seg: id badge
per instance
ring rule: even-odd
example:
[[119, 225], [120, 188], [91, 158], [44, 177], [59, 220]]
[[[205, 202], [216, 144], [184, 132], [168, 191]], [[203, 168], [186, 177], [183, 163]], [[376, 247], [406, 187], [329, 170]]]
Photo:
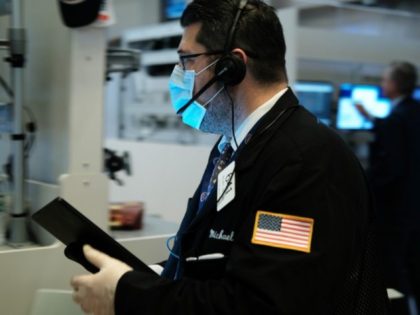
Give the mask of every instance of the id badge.
[[233, 161], [222, 171], [219, 173], [217, 181], [217, 211], [221, 210], [235, 198], [235, 161]]

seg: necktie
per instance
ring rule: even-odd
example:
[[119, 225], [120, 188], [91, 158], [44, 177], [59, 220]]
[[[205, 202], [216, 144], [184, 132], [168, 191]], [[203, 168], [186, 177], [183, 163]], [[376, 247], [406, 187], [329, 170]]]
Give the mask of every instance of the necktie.
[[[205, 203], [208, 196], [214, 187], [217, 181], [217, 177], [220, 172], [226, 167], [232, 155], [233, 150], [229, 143], [228, 143], [223, 147], [222, 151], [218, 157], [214, 159], [214, 162], [209, 162], [214, 164], [213, 170], [210, 165], [208, 167], [209, 171], [206, 170], [205, 180], [202, 185], [198, 212], [200, 211]], [[165, 267], [162, 273], [162, 276], [171, 279], [180, 279], [182, 276], [184, 263], [182, 259], [181, 260], [173, 255], [170, 255], [166, 263], [165, 262]], [[183, 231], [187, 230], [188, 226], [191, 222], [193, 218], [191, 216], [189, 219], [185, 217], [181, 225], [180, 230], [177, 234], [182, 236]], [[181, 238], [177, 238], [173, 247], [172, 252], [176, 254], [176, 255], [180, 255], [181, 249]], [[211, 176], [209, 176], [211, 168], [212, 170]], [[207, 181], [206, 178], [210, 178]]]
[[226, 143], [219, 157], [216, 161], [210, 178], [207, 183], [203, 183], [202, 190], [200, 197], [200, 202], [199, 209], [201, 209], [210, 193], [211, 193], [217, 181], [217, 178], [219, 174], [227, 165], [233, 153], [233, 149], [229, 143]]

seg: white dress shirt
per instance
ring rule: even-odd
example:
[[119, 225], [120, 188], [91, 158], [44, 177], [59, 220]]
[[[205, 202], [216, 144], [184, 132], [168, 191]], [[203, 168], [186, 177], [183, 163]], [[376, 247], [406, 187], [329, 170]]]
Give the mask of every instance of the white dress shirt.
[[[243, 141], [247, 135], [255, 125], [264, 115], [268, 113], [285, 92], [289, 89], [287, 88], [281, 90], [277, 93], [271, 98], [252, 112], [241, 124], [235, 131], [236, 142], [240, 145]], [[234, 151], [238, 150], [237, 149], [236, 144], [233, 138], [229, 137], [223, 136], [218, 146], [219, 151], [221, 152], [226, 143], [230, 141], [230, 143]]]

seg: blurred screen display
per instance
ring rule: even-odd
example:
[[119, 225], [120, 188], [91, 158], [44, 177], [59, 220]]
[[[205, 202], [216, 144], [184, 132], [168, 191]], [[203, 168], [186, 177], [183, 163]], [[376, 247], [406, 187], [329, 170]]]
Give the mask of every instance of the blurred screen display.
[[181, 16], [183, 12], [186, 7], [188, 1], [186, 0], [162, 0], [162, 4], [163, 20], [170, 20], [179, 19]]
[[322, 122], [327, 125], [331, 125], [331, 111], [333, 95], [334, 89], [332, 84], [327, 82], [298, 81], [294, 86], [294, 89], [301, 104], [318, 118]]
[[413, 98], [417, 100], [418, 101], [420, 101], [420, 87], [417, 87], [414, 92], [413, 94]]
[[375, 85], [365, 85], [343, 84], [340, 88], [338, 103], [336, 125], [337, 129], [363, 130], [363, 128], [367, 130], [373, 128], [373, 123], [368, 119], [367, 119], [357, 110], [356, 105], [358, 104], [362, 105], [371, 116], [378, 118], [384, 118], [388, 116], [391, 110], [391, 104], [390, 100], [383, 97], [380, 87]]

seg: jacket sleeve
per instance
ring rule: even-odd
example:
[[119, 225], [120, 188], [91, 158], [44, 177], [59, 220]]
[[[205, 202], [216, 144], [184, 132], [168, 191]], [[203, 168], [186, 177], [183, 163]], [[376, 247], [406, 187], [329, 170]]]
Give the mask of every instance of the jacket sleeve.
[[[127, 315], [132, 314], [272, 314], [288, 315], [295, 314], [328, 314], [333, 306], [334, 283], [342, 282], [341, 275], [352, 254], [352, 249], [346, 245], [352, 242], [353, 235], [343, 226], [332, 226], [331, 220], [339, 219], [330, 215], [334, 210], [328, 202], [329, 197], [334, 199], [333, 193], [329, 193], [323, 178], [323, 170], [313, 169], [303, 169], [302, 161], [293, 161], [273, 174], [248, 213], [244, 218], [241, 231], [236, 239], [226, 265], [225, 275], [221, 279], [202, 281], [186, 278], [175, 281], [161, 278], [156, 275], [135, 271], [126, 273], [118, 282], [115, 299], [115, 313]], [[315, 219], [311, 248], [309, 253], [300, 251], [254, 244], [251, 241], [255, 223], [257, 210], [263, 210]], [[345, 207], [345, 199], [341, 206]], [[337, 234], [332, 237], [331, 233]]]
[[407, 156], [404, 132], [404, 125], [401, 117], [395, 114], [386, 119], [378, 121], [377, 136], [380, 140], [384, 152], [383, 161], [379, 161], [385, 166], [376, 174], [375, 182], [381, 185], [385, 185], [394, 184], [400, 180], [405, 171], [405, 167], [407, 164], [404, 158]]

